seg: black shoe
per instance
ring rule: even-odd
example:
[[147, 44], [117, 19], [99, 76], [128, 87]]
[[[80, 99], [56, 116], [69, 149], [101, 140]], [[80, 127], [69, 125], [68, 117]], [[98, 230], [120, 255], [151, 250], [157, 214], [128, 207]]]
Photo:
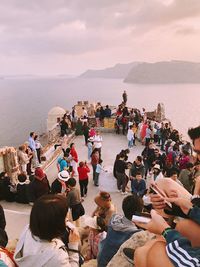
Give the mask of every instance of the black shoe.
[[133, 249], [129, 248], [124, 248], [123, 250], [123, 254], [124, 256], [127, 260], [129, 262], [132, 264], [133, 264], [134, 253], [135, 251]]

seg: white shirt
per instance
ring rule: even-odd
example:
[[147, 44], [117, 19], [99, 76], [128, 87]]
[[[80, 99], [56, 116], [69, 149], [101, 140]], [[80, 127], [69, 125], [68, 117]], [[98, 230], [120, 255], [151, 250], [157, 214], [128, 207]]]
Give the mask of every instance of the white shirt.
[[127, 134], [127, 138], [129, 142], [130, 141], [134, 139], [134, 135], [132, 129], [129, 129]]
[[96, 148], [101, 148], [102, 146], [102, 136], [98, 135], [95, 135], [93, 139], [95, 149]]

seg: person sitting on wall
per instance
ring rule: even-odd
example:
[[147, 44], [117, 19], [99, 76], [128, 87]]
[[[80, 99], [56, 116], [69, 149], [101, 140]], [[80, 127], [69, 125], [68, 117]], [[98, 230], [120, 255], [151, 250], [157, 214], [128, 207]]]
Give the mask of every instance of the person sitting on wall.
[[107, 104], [106, 107], [104, 111], [104, 117], [106, 118], [110, 118], [111, 116], [111, 110]]
[[69, 126], [66, 119], [67, 115], [68, 114], [65, 114], [62, 119], [60, 123], [61, 132], [61, 136], [67, 135], [68, 134], [68, 130]]

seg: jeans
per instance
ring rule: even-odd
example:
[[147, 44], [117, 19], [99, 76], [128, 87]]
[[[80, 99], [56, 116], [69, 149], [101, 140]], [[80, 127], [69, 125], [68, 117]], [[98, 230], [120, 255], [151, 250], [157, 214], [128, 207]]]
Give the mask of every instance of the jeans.
[[133, 139], [132, 139], [128, 141], [128, 148], [134, 147], [133, 146]]
[[95, 172], [94, 185], [97, 186], [99, 185], [99, 175], [100, 173]]

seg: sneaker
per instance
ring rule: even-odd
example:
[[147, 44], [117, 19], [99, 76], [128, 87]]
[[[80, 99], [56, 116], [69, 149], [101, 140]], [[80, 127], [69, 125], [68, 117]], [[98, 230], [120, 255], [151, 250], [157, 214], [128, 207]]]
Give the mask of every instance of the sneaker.
[[117, 192], [121, 193], [123, 191], [121, 190], [117, 190]]
[[120, 194], [124, 195], [128, 194], [128, 192], [124, 191], [126, 192], [123, 192]]
[[132, 264], [135, 262], [133, 262], [134, 254], [134, 250], [130, 248], [124, 248], [122, 252], [123, 256], [127, 259], [126, 260]]

